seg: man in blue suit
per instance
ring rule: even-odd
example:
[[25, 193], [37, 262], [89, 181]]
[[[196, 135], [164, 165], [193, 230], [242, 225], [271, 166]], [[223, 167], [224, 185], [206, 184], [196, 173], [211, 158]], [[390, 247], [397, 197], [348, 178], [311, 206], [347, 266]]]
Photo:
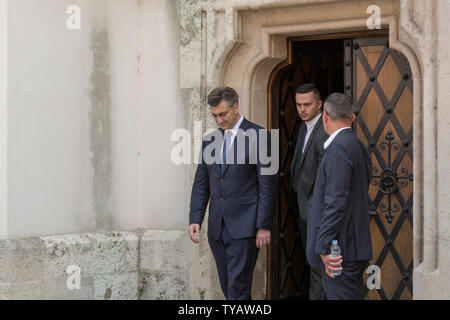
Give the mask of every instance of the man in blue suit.
[[[266, 131], [245, 119], [239, 112], [238, 95], [234, 89], [227, 87], [214, 89], [208, 96], [211, 113], [220, 128], [203, 139], [201, 161], [197, 168], [192, 189], [190, 209], [190, 238], [195, 243], [199, 243], [200, 229], [209, 200], [208, 235], [209, 244], [215, 259], [222, 290], [227, 300], [250, 300], [253, 271], [257, 260], [259, 249], [269, 244], [273, 219], [276, 179], [275, 173], [269, 174], [264, 170], [271, 166], [260, 158], [270, 155], [270, 139]], [[266, 135], [262, 140], [261, 132]], [[207, 158], [214, 158], [215, 162]]]
[[[351, 127], [355, 117], [352, 111], [353, 106], [349, 98], [343, 94], [333, 93], [327, 99], [324, 105], [323, 122], [325, 130], [330, 136], [324, 144], [325, 153], [319, 166], [312, 197], [308, 203], [307, 250], [307, 259], [311, 266], [320, 266], [324, 267], [323, 284], [328, 300], [359, 299], [363, 283], [362, 274], [372, 256], [372, 249], [369, 223], [368, 190], [371, 176], [372, 164], [368, 150], [354, 134]], [[341, 257], [332, 258], [330, 254], [330, 248], [332, 240], [337, 240], [341, 248]], [[331, 272], [342, 270], [342, 275], [334, 276]]]

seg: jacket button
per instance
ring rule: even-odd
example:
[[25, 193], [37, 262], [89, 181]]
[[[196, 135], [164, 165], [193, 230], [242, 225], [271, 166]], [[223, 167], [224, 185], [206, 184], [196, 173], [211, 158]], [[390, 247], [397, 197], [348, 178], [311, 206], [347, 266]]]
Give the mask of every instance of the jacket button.
[[223, 182], [223, 179], [220, 179], [219, 182]]
[[220, 201], [223, 202], [223, 198], [220, 198]]

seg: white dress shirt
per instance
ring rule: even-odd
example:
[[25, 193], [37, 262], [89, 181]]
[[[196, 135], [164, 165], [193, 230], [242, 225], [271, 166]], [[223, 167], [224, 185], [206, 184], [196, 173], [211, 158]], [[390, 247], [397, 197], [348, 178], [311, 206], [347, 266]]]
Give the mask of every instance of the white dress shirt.
[[315, 127], [315, 126], [319, 120], [322, 113], [319, 113], [316, 117], [309, 121], [306, 121], [307, 132], [305, 138], [302, 150], [302, 154], [304, 153], [307, 143], [312, 132]]
[[[228, 151], [231, 147], [234, 141], [235, 137], [244, 118], [242, 115], [241, 118], [239, 120], [231, 130], [230, 129], [225, 130], [224, 135], [224, 136], [228, 134], [228, 135], [230, 134], [229, 132], [231, 131], [231, 141], [228, 141], [227, 139], [227, 149]], [[221, 157], [222, 157], [223, 149], [223, 143], [222, 141], [221, 153]], [[224, 140], [225, 142], [225, 139]]]
[[338, 134], [342, 131], [346, 129], [351, 129], [351, 127], [343, 127], [343, 128], [336, 130], [324, 143], [324, 149], [327, 149], [332, 142]]

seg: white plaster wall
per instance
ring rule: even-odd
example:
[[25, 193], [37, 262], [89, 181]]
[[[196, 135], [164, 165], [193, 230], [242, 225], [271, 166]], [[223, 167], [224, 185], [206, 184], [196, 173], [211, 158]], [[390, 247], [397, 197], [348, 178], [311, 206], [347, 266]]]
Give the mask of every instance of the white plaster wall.
[[[89, 229], [92, 224], [93, 214], [90, 204], [91, 171], [89, 165], [87, 122], [89, 101], [88, 93], [91, 58], [89, 46], [89, 25], [83, 24], [81, 31], [69, 31], [66, 27], [66, 8], [71, 4], [79, 4], [89, 9], [91, 1], [47, 0], [32, 1], [26, 0], [8, 0], [8, 220], [6, 237], [17, 237], [74, 232]], [[83, 21], [89, 21], [88, 10], [83, 10]]]
[[[174, 128], [184, 127], [184, 116], [181, 109], [179, 91], [179, 29], [177, 0], [13, 0], [2, 0], [2, 6], [8, 2], [8, 51], [0, 49], [0, 59], [8, 52], [8, 105], [0, 104], [0, 116], [8, 114], [7, 122], [0, 120], [0, 154], [7, 148], [8, 169], [5, 159], [0, 157], [0, 180], [8, 182], [0, 186], [0, 238], [39, 236], [92, 231], [102, 229], [184, 229], [187, 222], [185, 203], [186, 191], [186, 167], [171, 165], [170, 152], [174, 144], [169, 139]], [[109, 113], [104, 119], [110, 122], [111, 134], [104, 141], [93, 138], [93, 130], [102, 130], [104, 123], [92, 124], [92, 110], [99, 105]], [[76, 31], [66, 29], [67, 7], [73, 4], [81, 6], [82, 28]], [[93, 72], [100, 72], [103, 83], [99, 84], [105, 91], [99, 98], [91, 91], [99, 86], [93, 82]], [[103, 171], [102, 162], [96, 168], [93, 159], [98, 151], [112, 169]], [[97, 30], [106, 34], [106, 46], [98, 48], [94, 35]], [[98, 67], [98, 56], [109, 63]], [[6, 26], [5, 19], [0, 19], [0, 26]], [[1, 39], [5, 38], [5, 32], [0, 28]], [[110, 146], [110, 152], [102, 150], [104, 146]], [[7, 140], [4, 136], [7, 124], [8, 128]], [[99, 184], [102, 191], [98, 196]], [[8, 179], [1, 179], [7, 173]], [[96, 182], [96, 172], [100, 174]]]
[[5, 39], [0, 42], [0, 239], [6, 237], [7, 231], [7, 87], [6, 89], [7, 81], [7, 0], [0, 0], [0, 39]]
[[185, 229], [187, 225], [187, 210], [185, 205], [186, 189], [186, 167], [173, 165], [170, 158], [171, 150], [174, 145], [170, 140], [173, 129], [184, 127], [184, 111], [181, 106], [179, 88], [179, 25], [177, 0], [144, 0], [142, 3], [143, 15], [141, 20], [142, 24], [139, 32], [142, 36], [139, 49], [141, 73], [138, 84], [138, 143], [140, 155], [138, 159], [138, 223], [139, 227], [155, 229]]
[[109, 19], [108, 23], [111, 63], [112, 125], [113, 187], [113, 227], [117, 229], [132, 229], [136, 228], [157, 229], [184, 229], [187, 224], [186, 209], [184, 200], [186, 195], [186, 167], [173, 165], [170, 158], [171, 150], [174, 144], [169, 141], [173, 130], [184, 126], [184, 116], [181, 108], [179, 89], [179, 29], [177, 0], [158, 0], [118, 1], [110, 0], [109, 5]]
[[113, 227], [123, 229], [145, 228], [150, 229], [184, 229], [187, 223], [185, 203], [186, 189], [186, 167], [173, 165], [170, 160], [170, 155], [173, 144], [170, 140], [173, 129], [184, 127], [184, 116], [181, 108], [179, 90], [179, 29], [177, 0], [140, 0], [138, 1], [110, 1], [108, 29], [110, 42], [113, 144]]
[[137, 73], [138, 19], [137, 1], [116, 1], [108, 7], [109, 15], [108, 24], [111, 67], [111, 93], [112, 149], [112, 156], [114, 160], [112, 164], [113, 177], [114, 181], [112, 189], [112, 205], [113, 225], [127, 229], [133, 229], [137, 227], [137, 159], [138, 148], [137, 143]]

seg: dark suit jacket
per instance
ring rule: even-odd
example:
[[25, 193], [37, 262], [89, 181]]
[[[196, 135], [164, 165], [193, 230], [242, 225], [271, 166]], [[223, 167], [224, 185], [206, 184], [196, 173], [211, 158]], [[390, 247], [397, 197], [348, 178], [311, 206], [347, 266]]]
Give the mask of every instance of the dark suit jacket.
[[312, 192], [316, 176], [317, 169], [324, 153], [323, 143], [327, 140], [328, 136], [324, 130], [323, 124], [321, 116], [314, 128], [307, 142], [303, 155], [302, 153], [303, 144], [307, 129], [305, 122], [301, 125], [291, 166], [291, 183], [297, 194], [297, 199], [300, 217], [306, 221], [307, 219], [307, 214], [306, 212], [308, 200]]
[[[192, 190], [190, 208], [190, 224], [202, 224], [207, 206], [209, 200], [208, 235], [209, 239], [219, 240], [223, 219], [232, 238], [239, 239], [255, 237], [257, 229], [272, 229], [275, 198], [276, 194], [276, 175], [261, 175], [261, 169], [271, 164], [262, 165], [259, 156], [257, 156], [255, 161], [250, 161], [253, 155], [258, 155], [259, 143], [259, 135], [258, 139], [251, 144], [247, 138], [245, 145], [245, 164], [237, 164], [237, 136], [233, 143], [235, 159], [234, 164], [227, 164], [221, 176], [220, 169], [220, 162], [208, 164], [204, 161], [198, 165]], [[256, 133], [263, 128], [244, 119], [239, 127], [245, 132], [253, 128]], [[216, 140], [211, 135], [205, 137], [202, 144], [202, 155], [204, 160], [204, 150]], [[270, 143], [267, 151], [270, 155]], [[270, 142], [270, 135], [266, 141]], [[217, 130], [215, 136], [219, 135]], [[231, 159], [227, 158], [227, 162]]]
[[338, 134], [326, 150], [318, 170], [313, 194], [308, 205], [308, 214], [307, 257], [309, 264], [316, 267], [323, 265], [320, 255], [329, 254], [332, 240], [337, 239], [341, 248], [341, 252], [344, 262], [367, 260], [372, 259], [372, 249], [369, 222], [368, 191], [372, 168], [371, 158], [367, 149], [355, 135], [351, 129], [345, 129]]

